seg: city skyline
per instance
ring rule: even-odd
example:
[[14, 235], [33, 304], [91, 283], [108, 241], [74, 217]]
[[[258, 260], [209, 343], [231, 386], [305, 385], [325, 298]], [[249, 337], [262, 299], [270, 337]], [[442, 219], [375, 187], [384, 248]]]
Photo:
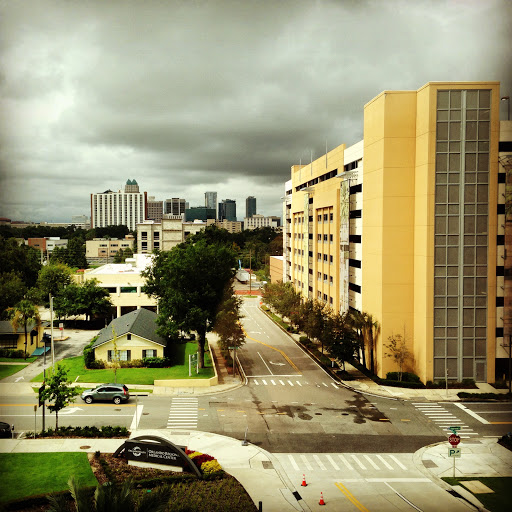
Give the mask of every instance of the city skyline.
[[[258, 198], [258, 214], [281, 216], [282, 185], [294, 164], [306, 163], [342, 143], [350, 145], [363, 138], [363, 123], [359, 114], [364, 105], [383, 90], [415, 90], [428, 81], [500, 80], [502, 96], [510, 96], [512, 61], [508, 21], [512, 16], [512, 3], [499, 0], [483, 2], [468, 0], [402, 2], [259, 2], [254, 4], [220, 1], [213, 3], [151, 2], [127, 4], [115, 0], [106, 4], [86, 0], [80, 3], [55, 0], [4, 2], [0, 8], [1, 59], [0, 108], [0, 216], [15, 220], [61, 222], [89, 213], [90, 194], [108, 189], [118, 190], [128, 177], [135, 178], [143, 190], [163, 201], [169, 197], [186, 198], [190, 205], [204, 204], [204, 191], [217, 190], [219, 199], [234, 198], [240, 206], [249, 194]], [[500, 115], [506, 116], [506, 104]]]

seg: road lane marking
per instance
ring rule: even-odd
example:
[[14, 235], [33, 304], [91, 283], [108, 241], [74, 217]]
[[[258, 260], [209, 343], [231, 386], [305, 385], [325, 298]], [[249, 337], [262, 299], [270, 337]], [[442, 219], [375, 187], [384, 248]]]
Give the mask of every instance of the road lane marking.
[[354, 461], [358, 464], [361, 469], [365, 470], [367, 469], [362, 463], [356, 456], [357, 455], [352, 454], [351, 456]]
[[353, 471], [354, 468], [352, 466], [344, 456], [344, 455], [339, 454], [338, 456], [343, 463], [344, 463], [348, 470]]
[[388, 469], [392, 470], [394, 468], [381, 456], [383, 455], [377, 454], [377, 457], [387, 468]]
[[312, 471], [313, 469], [306, 457], [305, 455], [301, 455], [301, 457], [305, 465], [308, 470]]
[[334, 460], [328, 453], [326, 456], [326, 457], [334, 468], [335, 470], [339, 471], [340, 469], [339, 467]]
[[369, 512], [369, 510], [353, 496], [350, 492], [342, 483], [338, 482], [334, 483], [338, 489], [346, 496], [348, 500], [352, 503], [362, 512]]
[[295, 461], [292, 455], [288, 455], [290, 461], [293, 467], [296, 471], [299, 471], [300, 469], [296, 462]]
[[393, 488], [388, 482], [384, 482], [392, 491], [396, 493], [397, 497], [398, 496], [409, 505], [413, 508], [419, 512], [422, 512], [422, 510], [416, 506], [406, 498], [400, 493]]
[[489, 421], [483, 418], [478, 414], [466, 407], [462, 404], [456, 403], [453, 404], [458, 407], [464, 411], [468, 414], [484, 424], [489, 424]]
[[380, 470], [380, 467], [375, 464], [371, 458], [367, 455], [365, 454], [363, 455], [374, 468], [374, 469], [379, 470]]
[[334, 388], [338, 389], [338, 387], [335, 383], [331, 383], [331, 384]]
[[326, 468], [324, 464], [322, 462], [318, 456], [319, 455], [313, 455], [313, 457], [319, 466], [322, 470], [326, 470]]
[[261, 352], [257, 352], [257, 353], [263, 362], [267, 369], [271, 375], [275, 375], [273, 373], [268, 366], [260, 353]]
[[406, 470], [408, 469], [393, 455], [391, 453], [389, 456], [401, 469]]

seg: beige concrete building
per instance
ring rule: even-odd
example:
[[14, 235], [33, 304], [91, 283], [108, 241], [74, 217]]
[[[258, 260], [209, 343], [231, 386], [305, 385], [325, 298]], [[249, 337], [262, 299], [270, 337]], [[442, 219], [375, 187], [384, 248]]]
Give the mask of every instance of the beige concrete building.
[[258, 214], [254, 214], [250, 217], [244, 217], [244, 230], [251, 230], [264, 227], [271, 227], [277, 229], [280, 227], [281, 221], [280, 217], [274, 216], [265, 216]]
[[120, 239], [112, 238], [113, 239], [97, 238], [86, 241], [86, 256], [87, 260], [100, 258], [101, 259], [113, 258], [119, 250], [131, 249], [134, 252], [134, 237], [131, 235], [127, 235], [124, 239]]
[[454, 380], [472, 379], [482, 382], [492, 382], [506, 355], [503, 349], [503, 319], [497, 312], [497, 304], [503, 303], [503, 249], [504, 222], [500, 222], [504, 203], [499, 184], [504, 183], [502, 173], [498, 171], [499, 117], [499, 82], [430, 82], [416, 91], [384, 91], [364, 106], [364, 140], [348, 148], [341, 145], [307, 165], [293, 167], [285, 192], [284, 279], [292, 282], [305, 296], [320, 299], [339, 312], [354, 309], [371, 314], [381, 325], [376, 344], [377, 373], [381, 376], [396, 369], [384, 346], [392, 334], [404, 335], [411, 355], [406, 365], [424, 381], [448, 378]]
[[224, 229], [231, 233], [236, 233], [242, 231], [242, 221], [229, 221], [225, 219], [221, 221], [212, 219], [207, 219], [206, 224], [207, 226], [214, 225], [220, 229]]
[[269, 262], [270, 272], [270, 280], [273, 284], [279, 281], [283, 281], [284, 256], [270, 256]]

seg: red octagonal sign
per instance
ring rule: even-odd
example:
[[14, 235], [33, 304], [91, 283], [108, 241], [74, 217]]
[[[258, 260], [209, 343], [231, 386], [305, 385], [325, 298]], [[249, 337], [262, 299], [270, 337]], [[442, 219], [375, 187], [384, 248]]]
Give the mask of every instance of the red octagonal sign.
[[459, 436], [455, 434], [451, 434], [448, 439], [450, 444], [455, 447], [456, 446], [460, 443], [460, 436]]

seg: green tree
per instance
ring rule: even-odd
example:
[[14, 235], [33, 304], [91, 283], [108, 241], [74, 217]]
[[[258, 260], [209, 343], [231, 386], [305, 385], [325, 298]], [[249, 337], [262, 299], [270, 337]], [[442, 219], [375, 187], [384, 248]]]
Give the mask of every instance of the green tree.
[[7, 316], [6, 310], [14, 305], [23, 299], [27, 290], [21, 274], [15, 271], [11, 271], [0, 275], [0, 319]]
[[276, 283], [267, 283], [264, 288], [262, 297], [263, 301], [271, 307], [275, 312], [283, 317], [287, 317], [294, 326], [303, 326], [301, 311], [302, 298], [300, 292], [297, 292], [291, 282], [278, 282]]
[[6, 239], [0, 237], [0, 275], [11, 272], [16, 272], [22, 279], [27, 288], [33, 287], [37, 280], [39, 271], [41, 267], [41, 254], [39, 250], [19, 243], [14, 238]]
[[39, 328], [41, 321], [38, 309], [32, 302], [26, 299], [23, 299], [13, 307], [8, 309], [8, 313], [14, 332], [17, 333], [18, 329], [23, 325], [25, 338], [24, 347], [24, 358], [27, 359], [28, 333], [28, 327], [34, 324]]
[[233, 279], [235, 272], [235, 253], [230, 247], [216, 243], [209, 244], [204, 239], [196, 242], [192, 240], [178, 245], [168, 252], [159, 252], [154, 259], [152, 265], [143, 274], [147, 281], [143, 289], [145, 293], [158, 298], [159, 306], [158, 322], [160, 326], [159, 333], [163, 336], [175, 337], [182, 332], [196, 332], [198, 336], [199, 367], [204, 369], [204, 351], [207, 332], [212, 330], [227, 285]]
[[90, 320], [94, 316], [98, 316], [102, 317], [106, 316], [110, 313], [112, 305], [109, 292], [104, 288], [98, 285], [98, 281], [95, 279], [89, 279], [79, 286], [78, 300], [80, 305], [79, 310], [80, 314], [85, 314], [86, 320]]
[[41, 303], [48, 307], [49, 305], [49, 294], [56, 298], [63, 290], [63, 289], [71, 283], [72, 270], [66, 265], [62, 263], [54, 263], [42, 267], [36, 285], [40, 293]]
[[215, 323], [212, 330], [219, 335], [220, 344], [221, 348], [226, 349], [231, 346], [240, 347], [244, 344], [246, 340], [244, 331], [240, 323], [241, 318], [240, 309], [242, 303], [242, 299], [234, 294], [234, 290], [231, 282], [226, 288], [224, 295], [223, 301], [216, 316]]
[[333, 357], [345, 368], [345, 362], [353, 361], [358, 345], [356, 334], [351, 325], [347, 314], [335, 313], [331, 311], [326, 317], [322, 336], [322, 340], [330, 354]]
[[124, 252], [122, 248], [118, 250], [114, 256], [113, 263], [121, 263], [125, 261]]
[[403, 367], [405, 363], [412, 355], [410, 351], [407, 346], [405, 338], [401, 334], [391, 335], [387, 338], [389, 343], [385, 345], [389, 352], [384, 355], [393, 359], [398, 366], [399, 370], [399, 381], [403, 380], [402, 379]]
[[80, 390], [70, 386], [71, 381], [69, 381], [67, 375], [68, 371], [61, 363], [57, 363], [55, 366], [50, 368], [47, 372], [47, 379], [45, 383], [45, 386], [41, 394], [41, 399], [49, 401], [51, 403], [47, 406], [50, 412], [55, 412], [56, 418], [56, 429], [58, 429], [58, 412], [74, 401], [74, 397], [80, 394]]
[[326, 305], [314, 299], [307, 299], [301, 306], [302, 325], [300, 327], [310, 339], [320, 340], [322, 344], [322, 354], [323, 352], [323, 343], [322, 336], [327, 316]]

